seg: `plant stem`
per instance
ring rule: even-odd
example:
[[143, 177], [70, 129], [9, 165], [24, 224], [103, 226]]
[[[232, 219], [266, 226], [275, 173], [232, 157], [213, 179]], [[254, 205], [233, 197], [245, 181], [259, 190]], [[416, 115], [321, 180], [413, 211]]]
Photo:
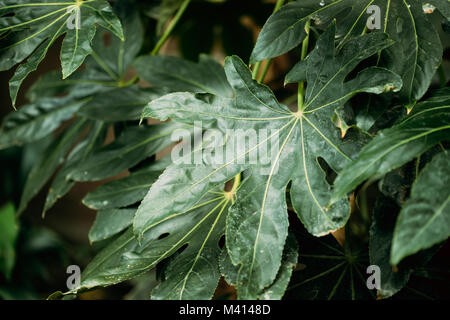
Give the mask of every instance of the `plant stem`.
[[[263, 81], [266, 74], [268, 70], [272, 59], [268, 59], [263, 71], [263, 72], [257, 81], [260, 83]], [[252, 74], [253, 79], [256, 80], [261, 66], [261, 61], [260, 61], [256, 63], [255, 63]], [[277, 0], [276, 4], [272, 13], [273, 14], [284, 4], [285, 0]]]
[[[301, 58], [299, 59], [303, 60], [305, 59], [308, 51], [309, 39], [310, 20], [308, 20], [305, 26], [306, 36], [302, 43]], [[298, 87], [298, 111], [299, 111], [303, 110], [304, 100], [304, 81], [300, 81]]]
[[241, 181], [241, 174], [239, 174], [235, 176], [234, 179], [233, 185], [231, 190], [230, 191], [231, 194], [234, 194], [239, 186]]
[[162, 46], [166, 41], [175, 27], [178, 22], [189, 4], [191, 0], [184, 0], [173, 19], [170, 23], [168, 27], [165, 31], [163, 35], [157, 43], [153, 50], [151, 51], [151, 55], [156, 55], [159, 51]]
[[[191, 0], [185, 0], [180, 7], [177, 12], [175, 16], [162, 36], [153, 49], [150, 53], [150, 55], [156, 55], [167, 40], [186, 9]], [[136, 83], [139, 79], [138, 75], [136, 75], [136, 76], [127, 82], [123, 84], [123, 86], [127, 86]]]
[[261, 64], [261, 61], [259, 61], [255, 63], [252, 73], [252, 77], [255, 81], [256, 80], [258, 75]]
[[107, 66], [97, 54], [93, 49], [91, 52], [91, 55], [100, 67], [103, 68], [106, 73], [112, 78], [117, 81], [119, 80], [118, 76]]
[[419, 170], [420, 166], [421, 156], [419, 155], [416, 160], [415, 172], [415, 176], [416, 180], [419, 174]]
[[266, 75], [269, 69], [270, 65], [272, 61], [272, 59], [268, 59], [260, 76], [258, 80], [259, 83], [262, 83], [263, 82]]

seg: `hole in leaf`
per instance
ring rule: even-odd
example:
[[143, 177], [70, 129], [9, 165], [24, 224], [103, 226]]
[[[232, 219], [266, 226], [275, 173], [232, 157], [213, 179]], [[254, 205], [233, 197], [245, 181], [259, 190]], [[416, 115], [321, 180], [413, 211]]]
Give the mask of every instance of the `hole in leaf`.
[[102, 40], [105, 47], [109, 47], [111, 44], [111, 33], [106, 32], [102, 34]]
[[161, 234], [158, 238], [158, 240], [160, 240], [170, 235], [168, 234], [170, 233], [165, 233]]
[[225, 235], [221, 235], [223, 236], [219, 239], [218, 245], [221, 250], [225, 245]]
[[318, 157], [317, 160], [317, 161], [319, 165], [325, 173], [326, 175], [326, 179], [329, 184], [332, 185], [337, 175], [336, 174], [334, 171], [327, 163], [322, 157]]
[[182, 253], [188, 246], [188, 243], [185, 244], [177, 250], [176, 255], [177, 253], [177, 255]]
[[345, 83], [354, 79], [355, 79], [359, 72], [365, 69], [373, 66], [376, 65], [378, 56], [376, 55], [373, 56], [368, 58], [362, 61], [345, 77], [344, 82]]

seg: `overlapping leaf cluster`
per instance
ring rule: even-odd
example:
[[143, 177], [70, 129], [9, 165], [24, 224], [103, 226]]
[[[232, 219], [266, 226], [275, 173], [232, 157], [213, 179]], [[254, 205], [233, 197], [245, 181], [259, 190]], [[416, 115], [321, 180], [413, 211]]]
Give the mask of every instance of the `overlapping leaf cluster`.
[[[428, 94], [430, 85], [442, 58], [442, 44], [419, 0], [338, 0], [332, 1], [306, 0], [289, 2], [270, 17], [261, 31], [250, 59], [251, 63], [279, 56], [298, 46], [313, 31], [317, 34], [306, 58], [298, 62], [286, 76], [285, 83], [301, 83], [306, 89], [295, 110], [281, 103], [269, 87], [254, 80], [248, 66], [237, 56], [226, 57], [223, 67], [209, 56], [201, 55], [197, 63], [173, 57], [140, 55], [144, 34], [138, 11], [124, 1], [118, 1], [113, 10], [106, 1], [90, 0], [55, 4], [47, 1], [18, 4], [13, 0], [0, 2], [1, 52], [4, 70], [21, 62], [9, 84], [14, 103], [20, 83], [42, 60], [50, 46], [65, 32], [61, 53], [63, 80], [58, 73], [48, 73], [27, 92], [30, 103], [4, 118], [0, 135], [0, 148], [52, 139], [45, 153], [29, 175], [18, 212], [22, 212], [53, 175], [44, 213], [69, 191], [76, 181], [98, 181], [128, 171], [128, 176], [104, 184], [82, 200], [85, 205], [99, 211], [89, 234], [90, 241], [108, 243], [83, 271], [81, 284], [71, 294], [128, 280], [157, 267], [162, 270], [161, 283], [150, 292], [153, 299], [210, 299], [221, 276], [236, 288], [239, 299], [281, 299], [285, 293], [287, 298], [370, 298], [372, 294], [359, 282], [368, 263], [380, 265], [383, 272], [379, 297], [391, 297], [406, 284], [415, 266], [426, 264], [435, 251], [432, 247], [446, 240], [450, 231], [449, 157], [445, 142], [450, 136], [450, 94], [448, 87]], [[193, 144], [188, 159], [198, 152], [210, 156], [212, 147], [245, 144], [244, 151], [218, 164], [206, 161], [194, 163], [185, 158], [172, 162], [168, 157], [154, 162], [154, 155], [173, 143], [170, 136], [180, 130], [195, 134], [198, 125], [228, 135], [230, 129], [265, 131], [272, 133], [263, 140], [241, 142], [236, 134], [229, 135], [226, 141], [209, 141], [205, 134], [204, 144]], [[380, 189], [382, 196], [373, 210], [369, 249], [348, 240], [342, 249], [329, 234], [348, 225], [352, 205], [347, 195], [363, 183], [383, 178]], [[383, 214], [383, 205], [395, 200], [385, 191], [390, 172], [417, 158], [417, 175], [407, 200], [393, 206], [399, 213], [389, 220]], [[376, 5], [383, 16], [380, 30], [365, 30], [368, 7]], [[272, 155], [270, 161], [253, 163], [246, 161], [252, 151], [262, 149]], [[80, 7], [81, 29], [66, 29], [66, 21]], [[448, 20], [450, 5], [446, 0], [428, 1]], [[289, 221], [289, 211], [305, 227], [300, 236]], [[138, 78], [152, 86], [143, 86], [126, 75], [130, 65], [136, 70]], [[386, 111], [395, 113], [395, 125], [385, 128]], [[419, 162], [435, 146], [441, 148], [431, 160]], [[279, 140], [279, 149], [273, 150], [264, 143], [275, 137]], [[108, 128], [112, 128], [115, 140], [105, 146]], [[163, 123], [148, 125], [145, 118], [160, 119]], [[422, 257], [418, 263], [405, 262], [409, 256]], [[397, 266], [401, 272], [394, 274], [391, 266]], [[84, 61], [86, 68], [75, 72]]]

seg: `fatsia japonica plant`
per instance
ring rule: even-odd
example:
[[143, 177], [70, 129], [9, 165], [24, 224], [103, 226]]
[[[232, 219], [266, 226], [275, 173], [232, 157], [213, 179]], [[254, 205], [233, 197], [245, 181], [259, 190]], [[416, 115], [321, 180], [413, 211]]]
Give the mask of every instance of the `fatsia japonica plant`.
[[[449, 38], [450, 2], [446, 0], [281, 0], [271, 3], [228, 1], [162, 1], [148, 2], [89, 0], [82, 1], [0, 0], [0, 70], [16, 67], [8, 84], [13, 107], [23, 81], [44, 59], [50, 49], [60, 43], [61, 70], [46, 73], [26, 91], [27, 103], [3, 118], [0, 134], [0, 149], [50, 140], [29, 174], [17, 210], [18, 217], [50, 180], [42, 216], [78, 182], [102, 181], [102, 185], [82, 198], [83, 204], [98, 212], [89, 233], [90, 243], [102, 243], [100, 251], [83, 270], [80, 283], [66, 291], [56, 292], [50, 298], [71, 297], [93, 289], [114, 285], [157, 269], [158, 283], [145, 289], [152, 299], [212, 299], [221, 278], [234, 288], [238, 299], [371, 299], [422, 293], [414, 284], [414, 277], [432, 277], [433, 257], [441, 252], [450, 233], [450, 157], [448, 141], [450, 137], [450, 92], [444, 76], [449, 63], [443, 57]], [[182, 30], [200, 30], [196, 13], [206, 8], [215, 9], [241, 7], [243, 14], [262, 26], [251, 53], [229, 45], [225, 50], [203, 44], [196, 62], [162, 53], [169, 38], [178, 39], [184, 56], [199, 53], [185, 44], [199, 36]], [[225, 28], [226, 20], [216, 22], [225, 30], [219, 43], [239, 42], [246, 36], [237, 18]], [[287, 57], [289, 68], [275, 73], [271, 62]], [[260, 6], [267, 21], [258, 21], [251, 9]], [[282, 80], [264, 83], [270, 71]], [[373, 270], [377, 276], [372, 283], [366, 270]], [[203, 30], [205, 44], [212, 35]], [[105, 182], [125, 171], [128, 175]], [[105, 143], [112, 129], [114, 138]]]

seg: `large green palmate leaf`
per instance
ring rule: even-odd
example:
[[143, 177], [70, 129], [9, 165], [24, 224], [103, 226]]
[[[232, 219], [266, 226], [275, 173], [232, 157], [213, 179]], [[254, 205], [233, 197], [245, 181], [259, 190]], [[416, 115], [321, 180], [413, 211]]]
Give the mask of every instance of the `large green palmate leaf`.
[[61, 50], [61, 58], [63, 78], [67, 78], [82, 64], [84, 60], [92, 51], [91, 43], [96, 31], [96, 24], [110, 30], [117, 36], [123, 39], [123, 33], [120, 21], [113, 13], [108, 1], [99, 0], [75, 1], [64, 0], [59, 2], [45, 1], [24, 1], [18, 5], [16, 1], [4, 0], [0, 2], [0, 31], [3, 35], [0, 45], [0, 70], [6, 70], [26, 59], [26, 61], [18, 67], [10, 81], [11, 98], [14, 106], [20, 85], [29, 73], [35, 70], [46, 54], [48, 50], [61, 35], [65, 34]]
[[[436, 31], [428, 20], [422, 8], [422, 1], [416, 0], [364, 0], [360, 1], [346, 0], [327, 1], [304, 0], [288, 3], [268, 19], [259, 36], [251, 57], [251, 63], [280, 55], [299, 45], [306, 36], [305, 25], [310, 20], [320, 24], [346, 13], [343, 18], [339, 19], [338, 40], [341, 46], [352, 37], [359, 35], [363, 31], [370, 16], [367, 11], [370, 6], [377, 6], [380, 10], [380, 28], [370, 32], [386, 32], [395, 41], [394, 45], [380, 52], [376, 65], [393, 71], [402, 77], [403, 83], [399, 96], [409, 107], [424, 95], [429, 86], [442, 57], [442, 46]], [[442, 7], [449, 6], [442, 3]], [[373, 105], [369, 106], [377, 108]]]
[[450, 114], [448, 111], [450, 107], [450, 90], [446, 88], [441, 90], [427, 100], [417, 104], [409, 115], [402, 121], [391, 128], [380, 131], [376, 137], [367, 145], [362, 149], [357, 159], [346, 167], [338, 176], [335, 182], [335, 187], [332, 199], [332, 202], [342, 198], [361, 183], [367, 179], [380, 177], [390, 171], [401, 166], [421, 154], [441, 141], [448, 140], [450, 135]]
[[410, 198], [405, 203], [401, 210], [396, 224], [392, 242], [391, 263], [395, 265], [406, 257], [419, 251], [430, 247], [447, 239], [450, 235], [449, 229], [450, 219], [450, 191], [448, 187], [449, 182], [450, 160], [449, 152], [445, 151], [443, 153], [436, 155], [430, 163], [426, 165], [413, 185]]
[[[272, 92], [266, 87], [251, 79], [251, 72], [238, 57], [226, 58], [225, 70], [229, 82], [234, 90], [234, 100], [208, 94], [173, 93], [153, 101], [144, 109], [143, 116], [155, 117], [164, 120], [168, 118], [185, 123], [191, 123], [201, 120], [204, 128], [216, 127], [223, 131], [230, 129], [270, 129], [272, 133], [267, 135], [266, 141], [276, 134], [280, 142], [280, 150], [273, 155], [264, 176], [257, 167], [249, 179], [248, 185], [253, 196], [238, 195], [236, 203], [231, 209], [227, 224], [227, 243], [234, 243], [227, 246], [233, 263], [241, 266], [237, 282], [239, 297], [244, 298], [256, 298], [263, 289], [273, 282], [279, 268], [288, 226], [285, 197], [285, 190], [288, 183], [292, 180], [291, 195], [293, 206], [308, 230], [316, 236], [324, 235], [343, 226], [349, 215], [348, 200], [343, 200], [331, 207], [327, 207], [331, 188], [325, 179], [325, 174], [318, 162], [319, 157], [323, 158], [332, 169], [338, 170], [350, 160], [367, 138], [355, 130], [342, 139], [337, 128], [333, 128], [331, 120], [335, 108], [345, 102], [351, 94], [358, 92], [382, 93], [389, 88], [400, 89], [401, 79], [390, 71], [374, 68], [366, 69], [353, 80], [343, 83], [346, 76], [359, 62], [391, 44], [382, 33], [359, 37], [335, 53], [334, 43], [335, 29], [333, 24], [320, 39], [315, 50], [310, 54], [307, 65], [308, 83], [305, 104], [299, 112], [293, 113], [277, 102]], [[169, 168], [152, 187], [137, 211], [134, 223], [134, 231], [138, 237], [142, 237], [156, 215], [169, 216], [173, 210], [183, 210], [195, 204], [207, 191], [209, 186], [225, 182], [235, 174], [249, 166], [235, 161], [263, 145], [264, 140], [256, 144], [250, 144], [245, 152], [215, 168], [197, 167], [186, 177], [179, 177], [174, 169]]]

